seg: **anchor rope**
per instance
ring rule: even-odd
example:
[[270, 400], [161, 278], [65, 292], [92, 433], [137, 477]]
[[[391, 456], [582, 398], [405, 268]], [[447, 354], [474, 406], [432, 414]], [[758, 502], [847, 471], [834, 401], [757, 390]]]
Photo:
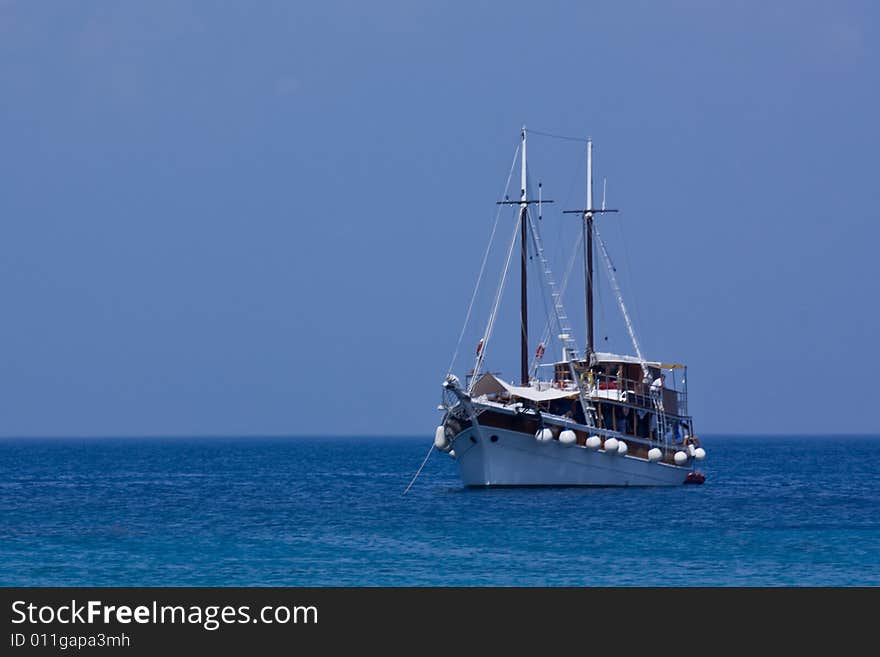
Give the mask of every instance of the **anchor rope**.
[[413, 477], [409, 484], [403, 492], [402, 496], [407, 494], [409, 490], [410, 490], [421, 473], [429, 458], [434, 448], [433, 442], [423, 461]]

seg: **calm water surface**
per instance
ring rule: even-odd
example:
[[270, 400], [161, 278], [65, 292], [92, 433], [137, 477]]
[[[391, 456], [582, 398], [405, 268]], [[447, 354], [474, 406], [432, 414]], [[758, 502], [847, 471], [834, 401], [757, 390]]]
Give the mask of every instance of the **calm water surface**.
[[344, 438], [240, 439], [118, 439], [0, 440], [0, 585], [834, 585], [880, 585], [880, 438], [712, 437], [703, 439], [709, 455], [702, 468], [709, 478], [706, 486], [665, 489], [583, 489], [571, 488], [475, 490], [462, 489], [451, 459], [435, 453], [409, 495], [400, 496], [431, 442], [427, 439]]

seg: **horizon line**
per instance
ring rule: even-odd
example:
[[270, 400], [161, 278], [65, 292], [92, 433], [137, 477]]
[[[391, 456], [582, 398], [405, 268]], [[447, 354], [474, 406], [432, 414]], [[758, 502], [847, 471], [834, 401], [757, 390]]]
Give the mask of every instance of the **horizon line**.
[[[396, 433], [392, 434], [377, 433], [365, 434], [346, 433], [342, 434], [313, 434], [309, 433], [291, 434], [274, 433], [234, 434], [212, 434], [208, 433], [180, 434], [107, 434], [87, 435], [79, 434], [57, 435], [0, 435], [0, 441], [9, 440], [112, 440], [116, 439], [125, 440], [149, 439], [155, 440], [194, 439], [215, 439], [219, 440], [238, 439], [364, 439], [379, 438], [431, 441], [431, 436], [427, 434]], [[706, 433], [701, 437], [718, 438], [809, 438], [880, 438], [880, 433], [850, 432], [840, 433]]]

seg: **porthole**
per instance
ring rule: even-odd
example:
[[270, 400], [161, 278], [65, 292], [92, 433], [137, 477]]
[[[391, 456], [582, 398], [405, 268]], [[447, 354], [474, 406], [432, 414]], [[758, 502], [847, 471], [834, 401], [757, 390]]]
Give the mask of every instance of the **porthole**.
[[493, 435], [490, 437], [490, 441], [494, 443], [497, 442], [498, 442], [499, 438], [497, 435]]

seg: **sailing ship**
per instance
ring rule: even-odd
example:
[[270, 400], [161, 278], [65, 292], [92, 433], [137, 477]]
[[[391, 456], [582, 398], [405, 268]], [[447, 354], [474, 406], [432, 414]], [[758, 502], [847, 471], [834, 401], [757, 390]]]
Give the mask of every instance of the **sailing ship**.
[[[585, 349], [579, 349], [562, 300], [567, 279], [558, 286], [545, 251], [539, 223], [544, 202], [540, 183], [537, 199], [529, 197], [527, 186], [527, 130], [523, 127], [518, 151], [521, 167], [520, 200], [499, 200], [499, 216], [504, 206], [515, 206], [517, 218], [498, 289], [485, 331], [477, 345], [474, 365], [463, 381], [450, 370], [443, 381], [442, 422], [435, 430], [434, 447], [453, 458], [465, 486], [666, 486], [704, 482], [705, 476], [694, 466], [705, 457], [688, 410], [687, 370], [684, 365], [644, 358], [607, 249], [595, 221], [602, 215], [618, 211], [605, 207], [604, 192], [601, 207], [593, 207], [592, 139], [586, 139], [587, 179], [585, 208], [564, 211], [578, 215], [582, 221], [574, 254], [583, 251], [586, 333]], [[517, 241], [520, 246], [520, 381], [510, 382], [484, 367], [501, 297]], [[603, 262], [635, 354], [622, 355], [597, 351], [594, 344], [594, 255], [598, 254]], [[536, 256], [549, 301], [547, 338], [554, 328], [561, 350], [561, 360], [544, 364], [547, 340], [540, 341], [533, 353], [529, 341], [527, 266], [530, 252]]]

